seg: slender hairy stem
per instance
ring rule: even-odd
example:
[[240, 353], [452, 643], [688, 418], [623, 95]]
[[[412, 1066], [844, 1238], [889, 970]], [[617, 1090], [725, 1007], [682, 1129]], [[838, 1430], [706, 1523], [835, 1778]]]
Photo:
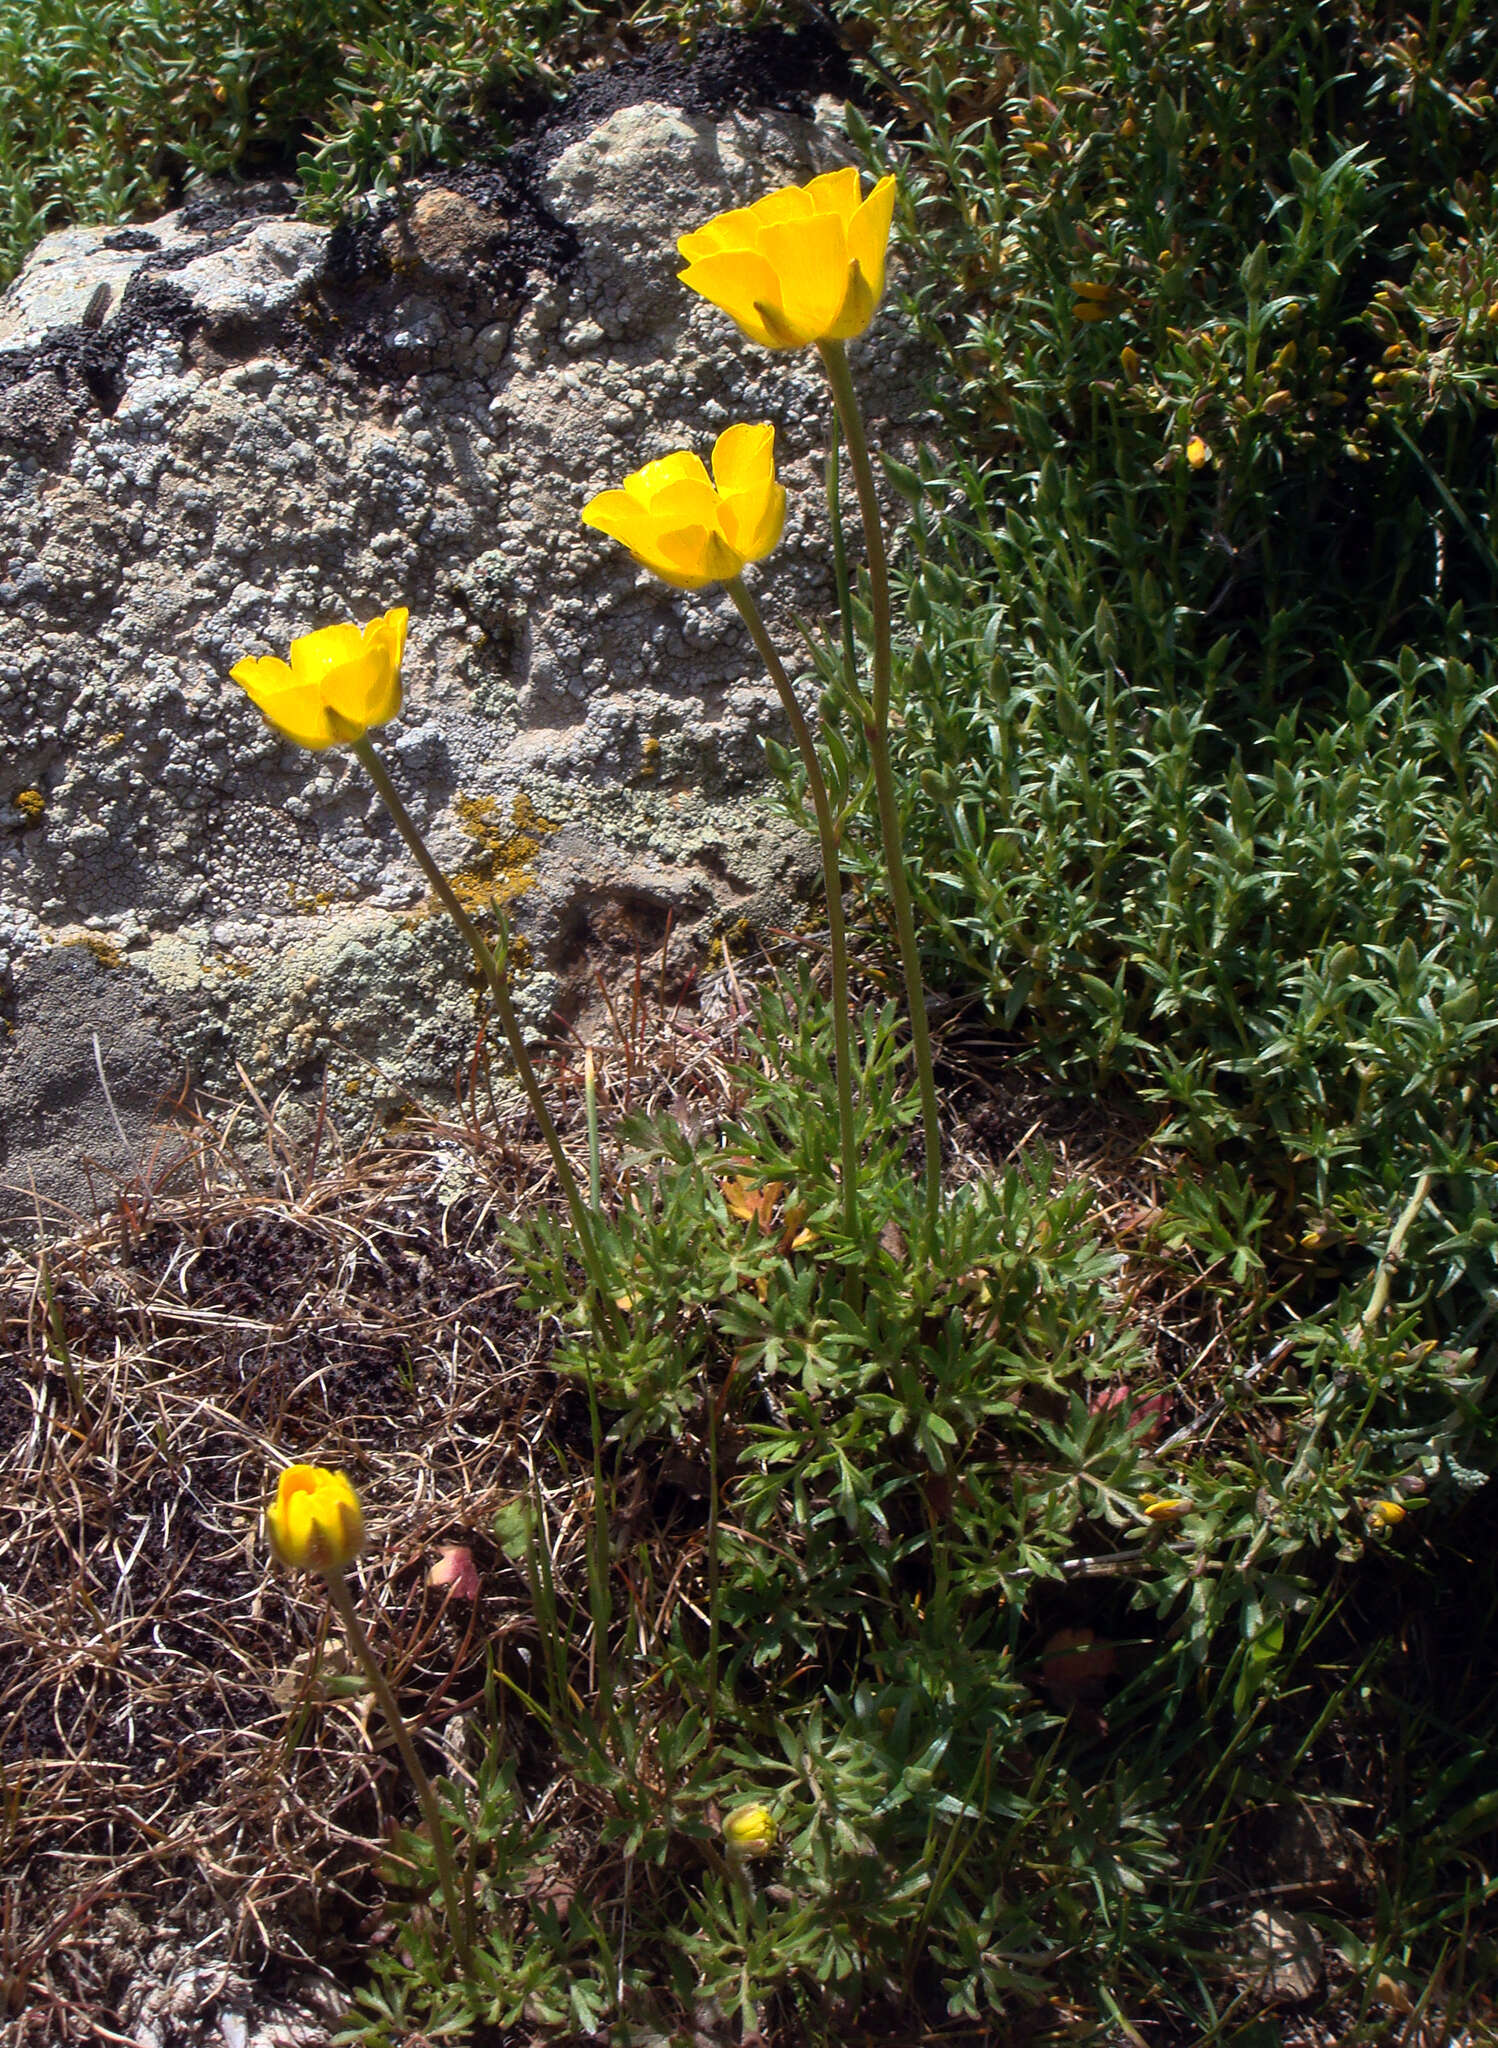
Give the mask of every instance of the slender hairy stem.
[[519, 1027], [505, 971], [463, 907], [396, 792], [382, 761], [366, 734], [353, 747], [423, 874], [469, 945], [491, 993], [512, 1058], [533, 1113], [540, 1128], [570, 1212], [581, 1255], [598, 1297], [599, 1313], [612, 1340], [617, 1337], [612, 1304], [592, 1230], [591, 1219], [542, 1092]]
[[755, 602], [738, 577], [725, 585], [774, 683], [800, 753], [817, 824], [828, 915], [832, 981], [831, 998], [840, 1129], [844, 1226], [850, 1243], [856, 1241], [858, 1222], [858, 1160], [854, 1104], [848, 960], [837, 830], [813, 735]]
[[889, 576], [874, 477], [860, 408], [842, 342], [826, 341], [817, 344], [832, 390], [851, 464], [864, 527], [874, 625], [873, 692], [864, 730], [873, 769], [891, 900], [894, 912], [921, 1098], [924, 1133], [926, 1222], [929, 1235], [934, 1235], [940, 1203], [941, 1138], [933, 1064], [918, 945], [904, 863], [903, 839], [888, 740], [893, 665]]
[[324, 1575], [330, 1600], [337, 1611], [352, 1651], [365, 1671], [416, 1790], [430, 1833], [451, 1936], [465, 1974], [473, 1970], [472, 1930], [457, 1879], [449, 1832], [431, 1783], [421, 1763], [394, 1694], [357, 1615], [348, 1581], [342, 1570], [331, 1570]]
[[834, 578], [840, 617], [845, 689], [850, 699], [857, 697], [858, 681], [856, 642], [841, 504], [840, 448], [841, 438], [835, 405], [830, 425], [826, 475], [826, 490], [833, 547]]

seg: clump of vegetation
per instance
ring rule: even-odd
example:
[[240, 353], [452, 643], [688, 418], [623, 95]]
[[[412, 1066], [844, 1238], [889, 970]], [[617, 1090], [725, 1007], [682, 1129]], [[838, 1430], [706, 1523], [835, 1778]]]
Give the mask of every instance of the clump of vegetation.
[[1492, 413], [1498, 400], [1498, 249], [1492, 24], [1465, 8], [1389, 33], [1375, 9], [1200, 6], [1140, 17], [1105, 8], [977, 10], [1005, 60], [986, 80], [974, 75], [970, 43], [915, 71], [930, 10], [898, 10], [888, 34], [911, 66], [906, 89], [925, 126], [908, 224], [919, 257], [915, 312], [947, 360], [951, 442], [970, 459], [895, 478], [913, 503], [905, 752], [921, 905], [946, 968], [1067, 1083], [1124, 1088], [1161, 1109], [1160, 1137], [1193, 1163], [1174, 1231], [1231, 1248], [1232, 1281], [1302, 1317], [1366, 1275], [1421, 1173], [1432, 1177], [1407, 1248], [1430, 1278], [1429, 1332], [1464, 1347], [1491, 1314], [1497, 889]]

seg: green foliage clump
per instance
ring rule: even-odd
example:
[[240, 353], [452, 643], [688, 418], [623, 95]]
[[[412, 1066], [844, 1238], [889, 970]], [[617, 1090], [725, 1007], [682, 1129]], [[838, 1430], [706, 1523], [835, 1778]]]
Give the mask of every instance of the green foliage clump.
[[[387, 2048], [410, 2035], [530, 2022], [545, 2036], [601, 2029], [826, 2045], [874, 2013], [903, 2041], [924, 2029], [1052, 2021], [1065, 2008], [1091, 2033], [1134, 2011], [1206, 2040], [1224, 2003], [1223, 1877], [1255, 1812], [1304, 1781], [1320, 1795], [1382, 1800], [1383, 1750], [1396, 1731], [1430, 1762], [1430, 1826], [1408, 1873], [1428, 1934], [1467, 1926], [1492, 1886], [1480, 1854], [1487, 1810], [1469, 1739], [1386, 1669], [1392, 1645], [1348, 1643], [1333, 1581], [1303, 1568], [1330, 1545], [1360, 1548], [1358, 1493], [1427, 1430], [1425, 1361], [1404, 1323], [1381, 1332], [1376, 1316], [1297, 1359], [1322, 1422], [1289, 1468], [1234, 1428], [1230, 1447], [1160, 1440], [1149, 1368], [1085, 1190], [1036, 1155], [954, 1192], [916, 1256], [925, 1205], [906, 1161], [910, 1088], [892, 1010], [866, 1014], [861, 1040], [862, 1237], [847, 1239], [827, 1169], [840, 1144], [826, 1006], [808, 983], [766, 998], [736, 1084], [740, 1108], [715, 1146], [666, 1121], [627, 1129], [621, 1202], [597, 1230], [627, 1320], [620, 1349], [599, 1343], [582, 1306], [570, 1310], [555, 1363], [615, 1425], [567, 1515], [540, 1484], [500, 1508], [494, 1534], [528, 1591], [531, 1619], [494, 1662], [490, 1755], [449, 1797], [474, 1875], [475, 1967], [458, 1978], [441, 1936], [417, 1919], [377, 1967], [347, 2038]], [[536, 1215], [510, 1231], [528, 1305], [554, 1315], [575, 1274], [568, 1235]], [[1364, 1985], [1399, 1953], [1407, 1918], [1392, 1901], [1375, 1931], [1327, 1928]], [[728, 1852], [721, 1821], [743, 1801], [765, 1802], [777, 1826], [774, 1852], [747, 1864]], [[559, 1786], [587, 1810], [585, 1853], [547, 1814]], [[431, 1876], [429, 1846], [404, 1834], [391, 1877]], [[1471, 1396], [1470, 1360], [1444, 1359], [1448, 1409]], [[1343, 1742], [1366, 1759], [1356, 1789], [1337, 1759]], [[1361, 1426], [1349, 1426], [1329, 1390], [1350, 1392]]]
[[1441, 1332], [1475, 1336], [1494, 1296], [1488, 1220], [1498, 1160], [1494, 636], [1497, 583], [1492, 417], [1498, 402], [1498, 134], [1486, 74], [1498, 59], [1498, 32], [1479, 9], [1439, 10], [1426, 31], [1353, 0], [1270, 8], [1201, 2], [1174, 10], [997, 5], [893, 10], [884, 60], [921, 122], [908, 222], [914, 314], [949, 366], [948, 445], [963, 456], [890, 473], [912, 503], [904, 756], [917, 892], [936, 958], [1071, 1084], [1118, 1083], [1160, 1107], [1163, 1140], [1183, 1147], [1212, 1181], [1230, 1164], [1268, 1196], [1252, 1248], [1302, 1313], [1366, 1272], [1421, 1172], [1435, 1176], [1411, 1238]]

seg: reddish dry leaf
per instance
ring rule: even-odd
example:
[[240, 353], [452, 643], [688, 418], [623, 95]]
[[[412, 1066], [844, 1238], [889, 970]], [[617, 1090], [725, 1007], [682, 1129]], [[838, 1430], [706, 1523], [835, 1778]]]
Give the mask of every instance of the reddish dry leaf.
[[470, 1549], [460, 1545], [442, 1546], [438, 1560], [429, 1570], [427, 1584], [435, 1588], [448, 1588], [450, 1597], [472, 1600], [477, 1597], [482, 1582]]
[[1095, 1388], [1089, 1398], [1089, 1411], [1094, 1414], [1105, 1413], [1117, 1408], [1127, 1409], [1127, 1421], [1140, 1432], [1140, 1442], [1149, 1442], [1157, 1437], [1164, 1423], [1171, 1398], [1165, 1391], [1142, 1397], [1136, 1395], [1126, 1382], [1117, 1382], [1111, 1385]]

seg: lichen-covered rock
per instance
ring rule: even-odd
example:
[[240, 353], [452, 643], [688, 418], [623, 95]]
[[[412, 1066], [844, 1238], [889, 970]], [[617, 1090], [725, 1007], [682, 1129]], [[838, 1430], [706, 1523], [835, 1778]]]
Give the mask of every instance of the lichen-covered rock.
[[[589, 495], [675, 445], [707, 450], [731, 419], [774, 419], [791, 505], [783, 547], [756, 574], [773, 617], [825, 609], [830, 594], [818, 486], [828, 406], [814, 357], [760, 353], [675, 282], [674, 235], [710, 214], [838, 159], [837, 119], [749, 112], [718, 119], [650, 101], [614, 110], [588, 132], [559, 134], [528, 189], [500, 170], [444, 173], [361, 230], [336, 232], [285, 217], [289, 194], [208, 195], [142, 230], [68, 230], [47, 239], [0, 305], [0, 802], [0, 940], [14, 926], [10, 1001], [64, 927], [95, 934], [200, 1082], [232, 1086], [237, 1061], [262, 1085], [320, 1086], [326, 1066], [362, 1115], [447, 1084], [474, 1027], [473, 995], [449, 936], [429, 928], [412, 865], [352, 760], [297, 751], [268, 730], [227, 674], [232, 662], [334, 620], [410, 606], [405, 714], [382, 738], [412, 810], [481, 909], [496, 863], [472, 806], [547, 821], [510, 897], [537, 975], [528, 1008], [537, 1025], [571, 984], [561, 957], [603, 899], [658, 904], [683, 943], [725, 917], [783, 915], [810, 865], [805, 847], [763, 803], [761, 743], [777, 708], [726, 597], [670, 593], [577, 520]], [[857, 351], [876, 412], [909, 386], [897, 320], [887, 311]]]

